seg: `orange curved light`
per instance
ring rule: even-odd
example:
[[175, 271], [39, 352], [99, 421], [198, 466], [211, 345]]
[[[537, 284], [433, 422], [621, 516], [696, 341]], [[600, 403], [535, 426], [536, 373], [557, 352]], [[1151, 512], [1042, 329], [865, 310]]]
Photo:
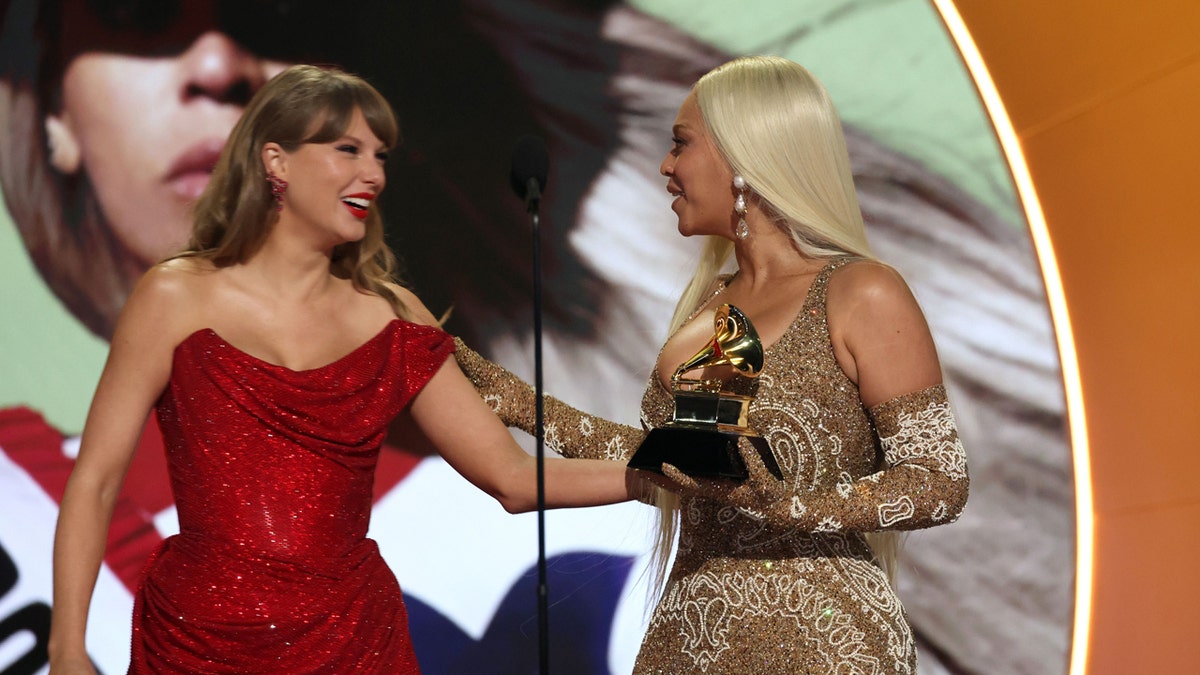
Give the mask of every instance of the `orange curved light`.
[[1042, 273], [1055, 330], [1064, 386], [1073, 459], [1076, 518], [1076, 568], [1073, 634], [1069, 670], [1070, 675], [1081, 675], [1086, 672], [1091, 629], [1094, 564], [1094, 506], [1087, 429], [1081, 379], [1070, 318], [1056, 257], [1040, 202], [1018, 137], [982, 56], [952, 0], [932, 0], [965, 62], [991, 120], [1012, 175], [1031, 232]]

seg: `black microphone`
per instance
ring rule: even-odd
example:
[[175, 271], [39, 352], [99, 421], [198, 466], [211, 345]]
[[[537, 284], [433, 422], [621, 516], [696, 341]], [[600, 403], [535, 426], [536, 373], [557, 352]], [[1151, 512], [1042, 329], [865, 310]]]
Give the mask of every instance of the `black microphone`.
[[546, 185], [549, 167], [549, 160], [545, 143], [540, 137], [528, 135], [519, 139], [513, 151], [510, 177], [511, 185], [517, 196], [523, 200], [529, 213], [535, 213], [538, 209], [542, 193]]
[[513, 152], [510, 179], [513, 190], [524, 202], [531, 221], [533, 245], [533, 314], [536, 466], [537, 514], [538, 532], [537, 595], [539, 675], [549, 675], [549, 652], [548, 577], [545, 536], [545, 474], [542, 333], [542, 297], [539, 208], [541, 196], [547, 181], [549, 162], [545, 142], [537, 136], [527, 135], [518, 140]]

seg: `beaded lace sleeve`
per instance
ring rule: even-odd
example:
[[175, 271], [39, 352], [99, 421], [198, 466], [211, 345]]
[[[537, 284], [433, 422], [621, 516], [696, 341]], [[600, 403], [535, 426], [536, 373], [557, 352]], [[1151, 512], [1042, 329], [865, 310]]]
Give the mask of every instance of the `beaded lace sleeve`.
[[[543, 395], [545, 446], [565, 457], [627, 461], [640, 444], [645, 435], [643, 430], [609, 421], [583, 412], [548, 395]], [[531, 434], [535, 434], [536, 414], [534, 389], [506, 369], [486, 359], [466, 346], [459, 338], [455, 338], [457, 363], [483, 398], [507, 426], [519, 428]]]
[[[846, 476], [834, 486], [809, 490], [795, 487], [772, 477], [755, 457], [743, 450], [752, 477], [740, 486], [691, 484], [701, 495], [714, 499], [772, 527], [818, 532], [904, 530], [918, 529], [955, 521], [966, 503], [969, 483], [965, 451], [958, 437], [954, 418], [942, 384], [885, 401], [869, 410], [884, 456], [878, 471], [856, 479]], [[667, 474], [679, 483], [690, 480], [672, 470]]]
[[840, 482], [831, 493], [820, 495], [794, 495], [789, 511], [808, 511], [808, 517], [801, 516], [813, 530], [853, 530], [864, 531], [917, 529], [955, 521], [966, 503], [969, 482], [965, 450], [959, 439], [953, 414], [943, 384], [897, 397], [873, 407], [868, 411], [880, 441], [884, 459], [880, 470], [858, 480]]

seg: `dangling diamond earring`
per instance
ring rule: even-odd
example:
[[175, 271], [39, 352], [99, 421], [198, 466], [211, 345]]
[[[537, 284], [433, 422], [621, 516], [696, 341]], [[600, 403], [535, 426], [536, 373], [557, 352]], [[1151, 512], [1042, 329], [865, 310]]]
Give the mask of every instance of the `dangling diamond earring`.
[[275, 202], [275, 210], [278, 212], [282, 211], [283, 205], [283, 197], [286, 192], [288, 185], [287, 181], [280, 178], [272, 172], [268, 172], [266, 179], [270, 186], [271, 195]]
[[733, 186], [738, 192], [737, 196], [735, 200], [734, 209], [738, 216], [738, 222], [735, 229], [735, 235], [739, 240], [743, 240], [747, 239], [750, 233], [745, 217], [747, 209], [745, 195], [746, 183], [744, 178], [739, 174], [735, 174], [733, 178]]

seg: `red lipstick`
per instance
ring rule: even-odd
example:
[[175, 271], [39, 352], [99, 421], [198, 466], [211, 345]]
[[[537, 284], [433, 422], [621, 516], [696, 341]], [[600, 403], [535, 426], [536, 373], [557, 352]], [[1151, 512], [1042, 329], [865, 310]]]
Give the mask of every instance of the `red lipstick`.
[[355, 218], [365, 219], [369, 212], [370, 203], [376, 196], [371, 193], [362, 192], [344, 196], [342, 202]]

